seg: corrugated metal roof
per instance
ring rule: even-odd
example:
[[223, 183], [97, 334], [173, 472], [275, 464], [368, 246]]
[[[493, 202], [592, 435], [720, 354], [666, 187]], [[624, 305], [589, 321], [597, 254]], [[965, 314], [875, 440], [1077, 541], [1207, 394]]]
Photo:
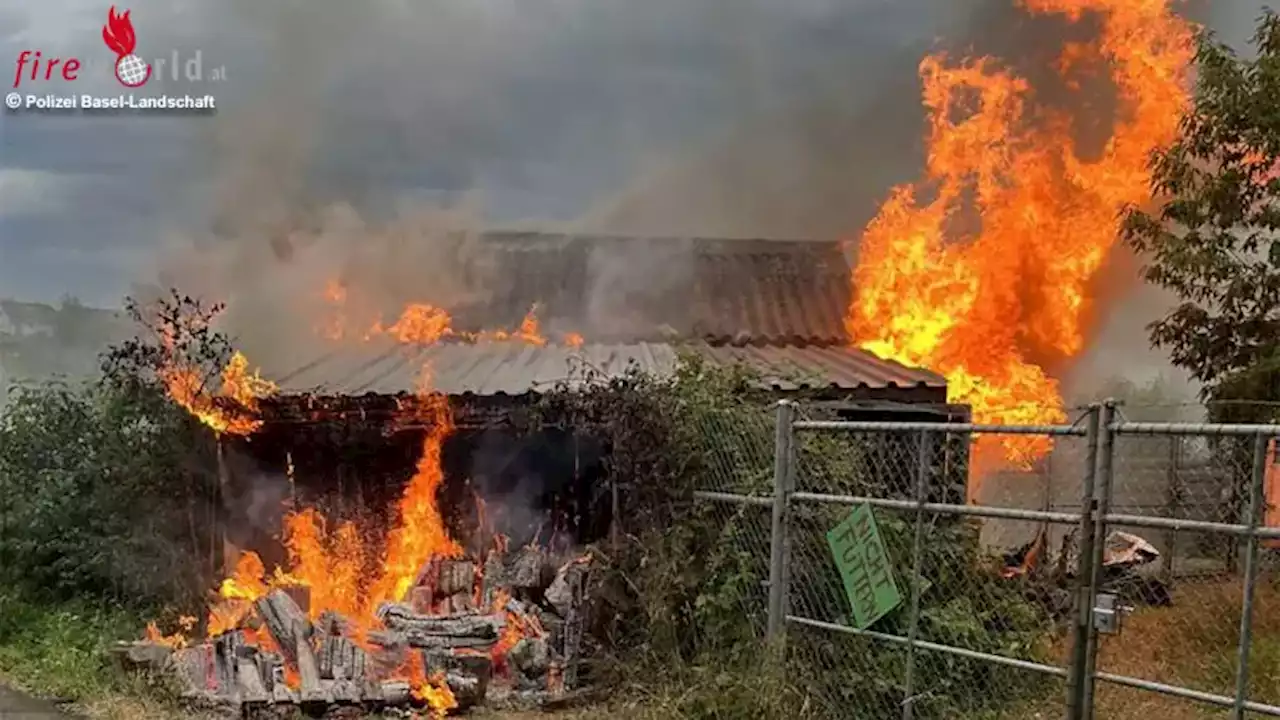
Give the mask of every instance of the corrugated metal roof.
[[620, 238], [526, 233], [492, 233], [485, 235], [483, 263], [491, 263], [500, 282], [487, 289], [487, 299], [470, 307], [451, 308], [460, 328], [473, 329], [516, 326], [534, 303], [544, 324], [571, 328], [595, 339], [625, 342], [679, 339], [738, 344], [842, 344], [847, 341], [843, 321], [850, 299], [850, 267], [838, 242], [807, 241]]
[[692, 336], [715, 343], [754, 344], [822, 343], [842, 344], [846, 338], [843, 321], [850, 299], [850, 270], [838, 245], [816, 243], [763, 245], [755, 243], [741, 252], [709, 252], [698, 254], [696, 264]]
[[581, 376], [580, 367], [592, 367], [608, 376], [622, 375], [632, 365], [649, 372], [668, 372], [676, 366], [676, 352], [670, 345], [651, 343], [617, 344], [589, 344], [579, 348], [548, 345], [542, 347], [518, 342], [442, 343], [426, 346], [381, 344], [356, 352], [344, 351], [331, 354], [275, 379], [285, 393], [312, 393], [324, 395], [395, 394], [413, 391], [418, 385], [424, 368], [430, 368], [432, 389], [452, 395], [519, 395], [543, 390], [563, 381]]
[[622, 375], [630, 366], [660, 375], [675, 369], [679, 351], [693, 352], [720, 366], [744, 365], [760, 373], [768, 386], [783, 391], [811, 388], [945, 388], [945, 380], [934, 373], [886, 361], [861, 350], [844, 347], [718, 347], [703, 343], [673, 345], [664, 343], [587, 344], [578, 349], [551, 345], [539, 347], [512, 341], [476, 344], [444, 343], [421, 347], [388, 344], [367, 346], [359, 352], [336, 352], [287, 373], [266, 375], [277, 381], [285, 394], [311, 393], [322, 395], [398, 394], [414, 390], [424, 366], [431, 368], [433, 389], [452, 395], [520, 395], [540, 392], [562, 381], [581, 379], [584, 366], [608, 376]]
[[803, 347], [751, 346], [743, 347], [719, 346], [700, 343], [690, 348], [718, 366], [743, 365], [759, 373], [763, 382], [774, 389], [785, 391], [831, 387], [846, 389], [871, 388], [912, 388], [917, 387], [946, 388], [944, 377], [930, 371], [883, 359], [858, 348], [807, 346]]

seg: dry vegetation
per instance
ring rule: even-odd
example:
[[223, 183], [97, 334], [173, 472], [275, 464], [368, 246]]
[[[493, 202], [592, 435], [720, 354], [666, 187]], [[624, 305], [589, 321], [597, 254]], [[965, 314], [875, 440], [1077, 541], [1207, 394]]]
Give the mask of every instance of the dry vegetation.
[[[1176, 587], [1173, 606], [1140, 608], [1126, 619], [1121, 635], [1106, 640], [1099, 654], [1099, 671], [1230, 696], [1234, 690], [1237, 640], [1240, 627], [1242, 587], [1240, 581], [1216, 579], [1198, 582], [1183, 582]], [[1102, 682], [1097, 685], [1096, 717], [1111, 720], [1205, 720], [1229, 717], [1231, 713], [1205, 704]], [[1251, 659], [1250, 699], [1260, 702], [1280, 704], [1280, 587], [1274, 580], [1259, 586], [1255, 602], [1253, 648]], [[1054, 718], [1060, 714], [1062, 698], [1049, 698], [1009, 717]]]

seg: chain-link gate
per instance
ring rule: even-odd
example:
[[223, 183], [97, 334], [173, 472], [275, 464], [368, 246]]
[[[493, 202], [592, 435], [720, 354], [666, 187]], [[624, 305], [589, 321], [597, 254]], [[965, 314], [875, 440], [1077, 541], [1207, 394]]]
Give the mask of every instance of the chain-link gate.
[[[743, 596], [743, 612], [757, 633], [786, 648], [786, 673], [829, 718], [1122, 717], [1115, 709], [1151, 693], [1149, 717], [1205, 717], [1178, 713], [1182, 705], [1235, 717], [1280, 715], [1280, 595], [1269, 575], [1271, 548], [1280, 532], [1266, 523], [1274, 426], [1152, 425], [1123, 422], [1112, 404], [1094, 405], [1068, 426], [996, 426], [950, 423], [857, 422], [799, 417], [797, 406], [782, 402], [773, 417], [714, 421], [713, 486], [696, 494], [724, 531], [721, 542], [749, 556], [757, 586]], [[870, 512], [897, 591], [896, 605], [870, 623], [853, 611], [850, 583], [829, 536], [852, 512]], [[1020, 456], [1026, 466], [1000, 470], [975, 464], [992, 455]], [[1143, 657], [1158, 636], [1176, 657]]]

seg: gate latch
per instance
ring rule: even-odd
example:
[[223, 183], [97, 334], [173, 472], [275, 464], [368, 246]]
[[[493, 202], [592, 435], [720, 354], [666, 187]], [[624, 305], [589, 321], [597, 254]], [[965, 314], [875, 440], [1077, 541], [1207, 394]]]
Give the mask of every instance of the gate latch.
[[1132, 608], [1120, 605], [1118, 597], [1114, 594], [1098, 594], [1095, 599], [1095, 605], [1093, 609], [1094, 627], [1101, 634], [1120, 634], [1123, 615], [1132, 610]]

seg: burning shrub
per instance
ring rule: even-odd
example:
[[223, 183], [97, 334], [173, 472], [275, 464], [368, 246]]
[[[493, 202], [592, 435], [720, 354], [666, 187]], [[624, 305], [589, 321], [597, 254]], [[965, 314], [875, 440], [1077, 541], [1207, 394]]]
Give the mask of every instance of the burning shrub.
[[[56, 382], [15, 389], [0, 418], [0, 477], [9, 511], [0, 515], [0, 570], [8, 582], [57, 598], [108, 597], [139, 606], [158, 605], [187, 609], [198, 607], [214, 578], [213, 553], [220, 501], [214, 461], [215, 444], [201, 424], [226, 432], [253, 425], [241, 406], [265, 390], [262, 382], [247, 371], [247, 362], [235, 356], [226, 337], [210, 328], [220, 309], [174, 292], [170, 297], [144, 306], [130, 300], [125, 305], [142, 333], [104, 353], [98, 380], [75, 387]], [[205, 387], [217, 388], [223, 396], [212, 401]]]

